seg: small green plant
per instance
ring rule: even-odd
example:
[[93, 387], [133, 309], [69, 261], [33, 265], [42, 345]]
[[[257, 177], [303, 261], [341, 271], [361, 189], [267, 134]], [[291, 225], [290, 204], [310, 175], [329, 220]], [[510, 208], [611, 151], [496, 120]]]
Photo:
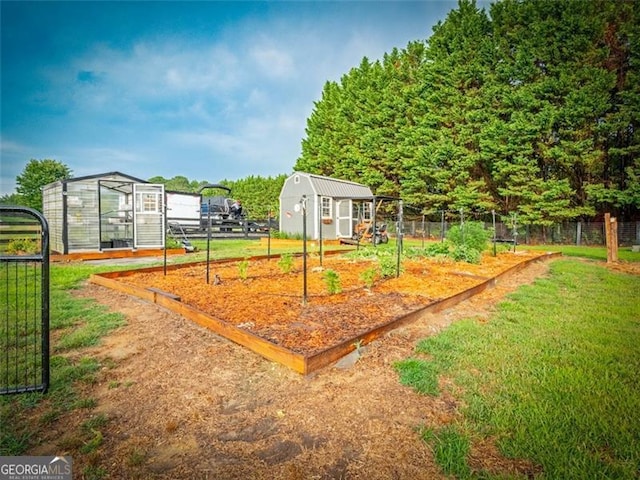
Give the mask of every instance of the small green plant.
[[82, 425], [83, 429], [90, 431], [106, 426], [108, 422], [108, 418], [103, 412], [92, 417], [85, 421]]
[[93, 465], [87, 465], [83, 470], [83, 475], [86, 480], [101, 480], [107, 476], [107, 471], [104, 467]]
[[146, 456], [145, 452], [135, 447], [129, 454], [127, 460], [127, 464], [132, 467], [140, 466], [144, 464], [146, 460]]
[[450, 251], [448, 243], [444, 242], [438, 242], [436, 243], [432, 243], [427, 246], [424, 251], [426, 256], [433, 257], [437, 257], [448, 256]]
[[15, 239], [10, 242], [9, 243], [6, 248], [6, 252], [10, 254], [25, 255], [30, 255], [34, 254], [39, 253], [40, 249], [39, 244], [35, 240], [31, 239]]
[[326, 269], [323, 275], [327, 288], [328, 293], [332, 295], [339, 293], [342, 291], [341, 283], [339, 275], [336, 271], [331, 269]]
[[176, 249], [181, 248], [184, 246], [176, 239], [171, 237], [167, 237], [165, 241], [165, 248], [170, 249]]
[[73, 408], [80, 408], [91, 409], [96, 408], [97, 404], [97, 400], [93, 398], [89, 397], [85, 398], [78, 399], [75, 403], [74, 402]]
[[[378, 254], [378, 262], [380, 270], [380, 275], [384, 278], [390, 278], [395, 277], [398, 273], [398, 266], [397, 257], [389, 252], [385, 252], [384, 254]], [[402, 270], [402, 265], [400, 265], [400, 274]]]
[[107, 425], [108, 419], [105, 414], [99, 414], [82, 423], [82, 428], [89, 436], [89, 437], [80, 448], [80, 453], [89, 454], [97, 450], [103, 444], [103, 433], [99, 430]]
[[248, 275], [248, 270], [249, 264], [248, 260], [244, 260], [239, 262], [238, 265], [239, 278], [243, 281], [247, 279]]
[[280, 258], [278, 262], [278, 265], [282, 272], [286, 274], [291, 272], [293, 268], [293, 255], [290, 253], [283, 253]]
[[93, 436], [87, 441], [84, 444], [80, 449], [80, 452], [84, 454], [88, 454], [93, 452], [97, 450], [102, 444], [104, 439], [102, 433], [98, 430], [92, 429], [91, 432]]
[[469, 263], [476, 264], [480, 263], [481, 257], [481, 251], [477, 250], [466, 245], [462, 244], [463, 245], [455, 245], [451, 253], [451, 257], [456, 261], [463, 261]]
[[462, 261], [470, 263], [479, 263], [481, 258], [481, 253], [488, 247], [488, 241], [492, 234], [490, 230], [486, 230], [481, 222], [467, 222], [461, 225], [455, 225], [451, 227], [447, 233], [447, 241], [444, 243], [431, 245], [426, 249], [429, 255], [437, 257], [443, 256], [447, 256], [456, 261]]
[[372, 267], [365, 270], [360, 274], [360, 278], [363, 282], [367, 288], [372, 288], [379, 274], [378, 269]]

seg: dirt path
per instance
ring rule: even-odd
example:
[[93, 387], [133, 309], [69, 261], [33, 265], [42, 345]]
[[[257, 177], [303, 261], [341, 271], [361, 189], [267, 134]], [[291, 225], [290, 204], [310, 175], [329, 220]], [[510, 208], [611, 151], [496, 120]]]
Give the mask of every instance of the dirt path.
[[[102, 345], [84, 353], [104, 360], [100, 380], [87, 394], [98, 400], [95, 414], [104, 412], [110, 421], [103, 430], [104, 442], [93, 461], [105, 468], [109, 478], [224, 479], [230, 478], [271, 479], [433, 479], [442, 478], [429, 447], [420, 440], [415, 427], [445, 424], [457, 415], [457, 403], [446, 395], [435, 398], [420, 395], [401, 385], [391, 364], [412, 355], [417, 340], [436, 333], [460, 317], [488, 317], [498, 300], [519, 286], [547, 273], [547, 263], [535, 263], [491, 289], [447, 311], [427, 315], [411, 325], [395, 331], [366, 347], [357, 361], [345, 361], [306, 377], [266, 360], [164, 309], [95, 285], [86, 285], [77, 295], [94, 298], [127, 316], [127, 324], [103, 339]], [[505, 473], [527, 468], [499, 457], [493, 444], [475, 446], [472, 457], [475, 466]], [[73, 470], [81, 472], [83, 459], [79, 459]]]

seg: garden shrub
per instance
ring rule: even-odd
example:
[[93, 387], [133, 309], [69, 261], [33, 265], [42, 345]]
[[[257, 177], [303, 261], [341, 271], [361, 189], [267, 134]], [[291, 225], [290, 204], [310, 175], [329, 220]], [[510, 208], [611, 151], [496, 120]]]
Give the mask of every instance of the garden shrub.
[[[388, 278], [395, 277], [397, 272], [397, 258], [395, 254], [391, 254], [391, 252], [380, 252], [377, 257], [380, 270], [380, 275], [384, 278]], [[402, 263], [400, 268], [402, 272]]]
[[465, 222], [463, 225], [454, 225], [449, 230], [446, 237], [449, 242], [455, 247], [463, 245], [470, 249], [476, 250], [480, 252], [484, 251], [488, 247], [488, 242], [491, 237], [491, 232], [485, 229], [482, 222]]
[[15, 239], [10, 242], [9, 243], [6, 248], [6, 252], [12, 254], [32, 255], [33, 254], [39, 253], [40, 249], [39, 243], [31, 239]]

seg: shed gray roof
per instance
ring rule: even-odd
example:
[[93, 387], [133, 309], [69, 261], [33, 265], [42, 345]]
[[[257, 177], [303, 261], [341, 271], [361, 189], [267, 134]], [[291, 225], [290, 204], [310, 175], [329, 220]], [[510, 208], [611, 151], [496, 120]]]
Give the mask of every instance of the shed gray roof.
[[340, 179], [312, 174], [299, 173], [299, 174], [308, 176], [315, 190], [319, 195], [337, 198], [361, 198], [372, 197], [373, 194], [370, 188], [361, 184]]
[[148, 181], [127, 175], [117, 171], [108, 172], [100, 174], [96, 174], [78, 177], [73, 177], [56, 181], [43, 186], [43, 188], [48, 188], [55, 185], [67, 184], [77, 182], [85, 182], [88, 180], [96, 180], [96, 182], [100, 180], [109, 181], [129, 181], [135, 183], [149, 183]]

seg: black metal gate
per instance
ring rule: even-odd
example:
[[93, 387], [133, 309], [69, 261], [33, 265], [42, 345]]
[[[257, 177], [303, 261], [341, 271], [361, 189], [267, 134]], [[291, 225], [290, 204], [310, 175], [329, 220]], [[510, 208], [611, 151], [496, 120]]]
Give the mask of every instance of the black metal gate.
[[47, 222], [39, 212], [26, 207], [0, 206], [0, 395], [37, 391], [46, 392], [49, 385], [49, 234]]

